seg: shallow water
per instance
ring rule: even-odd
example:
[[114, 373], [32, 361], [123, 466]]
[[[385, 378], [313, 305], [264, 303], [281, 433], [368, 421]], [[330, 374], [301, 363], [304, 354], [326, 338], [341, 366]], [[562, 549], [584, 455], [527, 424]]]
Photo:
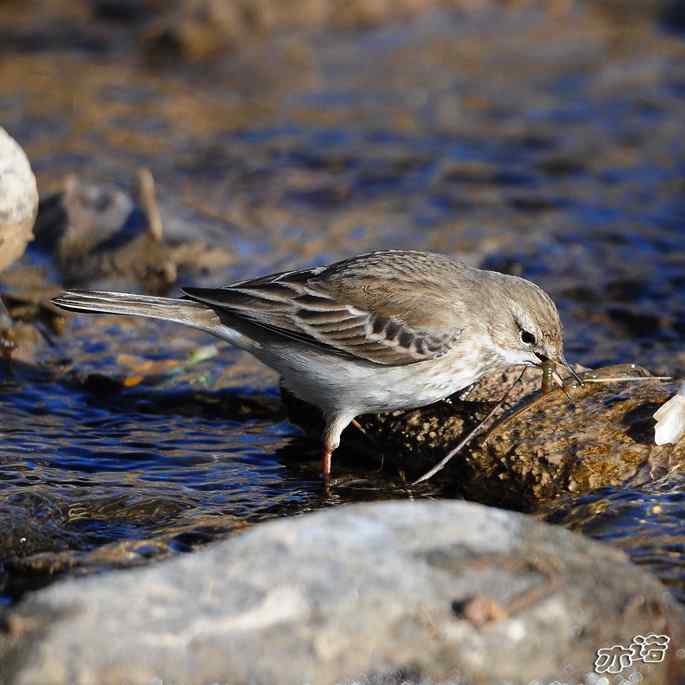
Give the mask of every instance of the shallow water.
[[680, 601], [685, 601], [685, 540], [683, 536], [685, 513], [685, 495], [683, 488], [685, 481], [682, 475], [671, 475], [639, 488], [603, 488], [589, 495], [564, 502], [555, 503], [543, 516], [549, 522], [563, 525], [573, 530], [623, 549], [635, 563], [645, 565], [669, 586]]
[[[535, 279], [556, 298], [566, 325], [568, 356], [589, 366], [633, 360], [657, 371], [685, 376], [685, 137], [685, 43], [647, 24], [628, 36], [593, 16], [575, 13], [564, 22], [530, 10], [459, 16], [431, 14], [402, 26], [310, 37], [295, 36], [203, 66], [161, 70], [145, 65], [122, 28], [112, 28], [112, 42], [97, 51], [85, 40], [76, 49], [7, 47], [0, 68], [0, 121], [27, 147], [44, 192], [58, 190], [67, 172], [132, 187], [135, 170], [143, 164], [154, 170], [167, 233], [178, 238], [200, 238], [231, 251], [233, 262], [220, 272], [181, 273], [182, 282], [217, 283], [383, 247], [434, 249]], [[376, 458], [350, 450], [334, 463], [341, 483], [328, 494], [319, 484], [317, 446], [286, 421], [277, 399], [277, 378], [245, 355], [178, 327], [100, 317], [70, 318], [65, 335], [40, 341], [0, 378], [0, 473], [4, 592], [5, 602], [64, 573], [133, 565], [191, 549], [257, 521], [352, 501], [396, 497], [459, 496], [455, 484], [409, 488], [400, 474], [380, 470]], [[639, 490], [602, 491], [544, 513], [549, 519], [620, 546], [682, 593], [685, 586], [680, 477], [672, 476]], [[199, 345], [215, 356], [200, 362], [192, 356]], [[34, 248], [24, 264], [47, 263]]]
[[[172, 343], [162, 354], [151, 351], [161, 343], [158, 334], [172, 334], [176, 327], [133, 323], [134, 332], [100, 317], [86, 332], [76, 323], [73, 338], [61, 341], [60, 351], [78, 358], [55, 369], [53, 352], [44, 368], [13, 364], [0, 382], [0, 411], [2, 415], [0, 462], [1, 521], [6, 554], [3, 568], [4, 602], [65, 572], [80, 572], [134, 565], [191, 549], [259, 521], [342, 503], [413, 495], [398, 474], [380, 474], [378, 464], [349, 459], [337, 468], [338, 484], [331, 493], [321, 489], [318, 446], [285, 420], [274, 386], [259, 391], [242, 385], [242, 377], [230, 379], [241, 355], [226, 348], [221, 355], [198, 363], [191, 358], [196, 345], [205, 343], [210, 355], [217, 352], [208, 336], [188, 335], [174, 355]], [[436, 487], [428, 486], [420, 494], [436, 493]], [[145, 378], [131, 388], [127, 382]]]

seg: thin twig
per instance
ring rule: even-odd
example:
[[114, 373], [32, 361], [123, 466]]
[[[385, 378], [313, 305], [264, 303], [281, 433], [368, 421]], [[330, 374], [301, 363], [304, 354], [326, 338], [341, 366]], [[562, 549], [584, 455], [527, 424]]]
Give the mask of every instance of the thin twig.
[[582, 381], [585, 383], [606, 383], [617, 382], [656, 381], [654, 380], [663, 381], [672, 381], [674, 377], [664, 376], [634, 376], [595, 378], [585, 376]]
[[155, 241], [161, 242], [163, 238], [163, 225], [159, 208], [156, 198], [155, 181], [153, 176], [149, 169], [145, 168], [141, 168], [138, 172], [139, 190], [140, 191], [141, 203], [147, 217], [149, 232]]
[[483, 428], [507, 399], [513, 389], [522, 379], [528, 367], [525, 367], [517, 379], [507, 390], [503, 396], [481, 422], [453, 449], [437, 464], [431, 469], [415, 481], [410, 485], [416, 485], [429, 479], [445, 468], [449, 461], [465, 447]]

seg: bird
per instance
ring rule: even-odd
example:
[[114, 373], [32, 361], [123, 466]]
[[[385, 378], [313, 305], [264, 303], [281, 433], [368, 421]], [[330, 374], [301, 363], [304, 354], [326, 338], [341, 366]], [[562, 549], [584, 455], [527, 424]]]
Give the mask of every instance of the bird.
[[339, 445], [342, 431], [361, 414], [413, 409], [432, 404], [472, 385], [484, 374], [517, 365], [540, 367], [554, 363], [576, 375], [564, 357], [562, 323], [552, 298], [539, 286], [523, 278], [473, 267], [447, 255], [420, 251], [388, 250], [365, 253], [327, 265], [281, 272], [250, 280], [237, 281], [218, 288], [185, 287], [180, 299], [113, 292], [78, 290], [67, 291], [52, 300], [55, 305], [69, 311], [130, 315], [170, 321], [208, 332], [246, 351], [280, 374], [283, 386], [296, 397], [319, 408], [325, 420], [321, 451], [321, 474], [327, 482], [331, 477], [332, 455]]

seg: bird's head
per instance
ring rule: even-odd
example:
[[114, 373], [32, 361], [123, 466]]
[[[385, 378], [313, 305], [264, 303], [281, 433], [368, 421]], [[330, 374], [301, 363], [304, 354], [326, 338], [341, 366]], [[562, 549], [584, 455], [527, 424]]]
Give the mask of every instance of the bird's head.
[[499, 306], [503, 309], [504, 316], [499, 316], [491, 324], [489, 331], [497, 353], [505, 364], [541, 367], [549, 363], [562, 366], [580, 382], [579, 378], [564, 357], [563, 329], [557, 308], [550, 296], [538, 286], [531, 282], [522, 278], [502, 275]]

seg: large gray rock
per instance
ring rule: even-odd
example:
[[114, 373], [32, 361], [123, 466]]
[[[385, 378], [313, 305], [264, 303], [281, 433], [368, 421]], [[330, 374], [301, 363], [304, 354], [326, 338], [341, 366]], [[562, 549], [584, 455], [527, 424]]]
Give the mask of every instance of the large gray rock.
[[[620, 552], [520, 515], [460, 502], [404, 502], [349, 506], [265, 524], [204, 551], [149, 568], [60, 583], [28, 597], [8, 615], [0, 644], [0, 671], [3, 683], [18, 685], [210, 684], [291, 685], [335, 683], [468, 683], [592, 682], [596, 649], [629, 644], [636, 634], [668, 634], [672, 645], [682, 644], [684, 613], [657, 580], [628, 562]], [[673, 647], [662, 664], [637, 664], [645, 683], [672, 683], [684, 673]]]

